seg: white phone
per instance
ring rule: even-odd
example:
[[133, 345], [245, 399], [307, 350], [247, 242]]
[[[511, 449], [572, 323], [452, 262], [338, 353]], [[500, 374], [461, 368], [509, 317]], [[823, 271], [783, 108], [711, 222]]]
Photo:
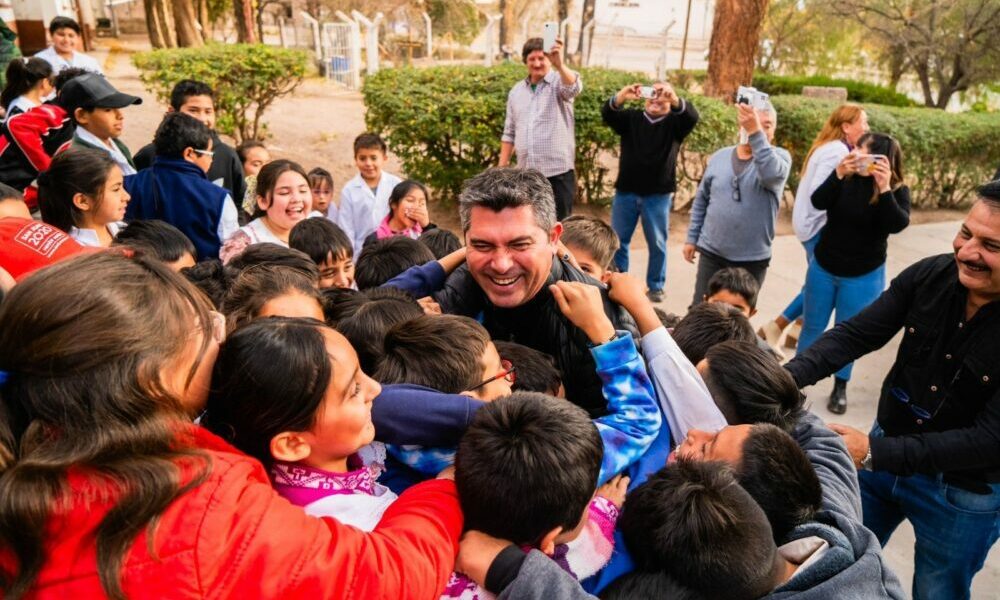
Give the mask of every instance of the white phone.
[[550, 53], [555, 44], [558, 33], [558, 23], [554, 22], [544, 22], [543, 48], [543, 52]]

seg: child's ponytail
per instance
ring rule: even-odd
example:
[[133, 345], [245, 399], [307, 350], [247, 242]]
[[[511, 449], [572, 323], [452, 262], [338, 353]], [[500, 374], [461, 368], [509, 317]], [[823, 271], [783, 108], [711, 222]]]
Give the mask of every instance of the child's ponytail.
[[6, 85], [0, 94], [0, 105], [5, 109], [17, 98], [29, 91], [42, 80], [52, 77], [53, 73], [51, 65], [43, 59], [34, 57], [12, 59], [6, 70]]

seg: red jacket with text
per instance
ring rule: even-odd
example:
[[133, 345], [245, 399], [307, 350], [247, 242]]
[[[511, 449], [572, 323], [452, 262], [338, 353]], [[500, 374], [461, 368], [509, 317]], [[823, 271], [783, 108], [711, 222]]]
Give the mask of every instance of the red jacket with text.
[[[275, 493], [262, 465], [198, 426], [191, 427], [194, 444], [210, 457], [211, 468], [206, 480], [176, 500], [163, 514], [153, 534], [151, 555], [148, 543], [148, 529], [137, 537], [124, 561], [121, 582], [127, 598], [234, 598], [244, 600], [260, 598], [304, 599], [337, 598], [438, 598], [454, 566], [463, 521], [453, 481], [434, 480], [412, 487], [391, 505], [374, 531], [366, 533], [330, 518], [313, 518]], [[94, 532], [109, 508], [108, 486], [77, 472], [69, 477], [68, 505], [50, 518], [46, 536], [46, 562], [27, 597], [50, 599], [105, 597], [98, 578]], [[194, 464], [179, 464], [183, 481], [190, 481], [195, 471]]]
[[0, 181], [20, 191], [25, 192], [29, 207], [34, 208], [36, 194], [33, 187], [31, 191], [27, 191], [39, 173], [48, 169], [52, 157], [70, 145], [75, 131], [75, 125], [65, 110], [56, 104], [44, 104], [9, 117], [0, 126]]

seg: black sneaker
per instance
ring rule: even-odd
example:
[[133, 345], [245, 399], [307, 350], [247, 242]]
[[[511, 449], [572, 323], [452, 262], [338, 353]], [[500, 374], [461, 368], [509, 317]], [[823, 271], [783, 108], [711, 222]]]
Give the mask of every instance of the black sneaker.
[[659, 303], [663, 302], [664, 298], [664, 294], [662, 290], [648, 290], [646, 293], [648, 299], [653, 303]]

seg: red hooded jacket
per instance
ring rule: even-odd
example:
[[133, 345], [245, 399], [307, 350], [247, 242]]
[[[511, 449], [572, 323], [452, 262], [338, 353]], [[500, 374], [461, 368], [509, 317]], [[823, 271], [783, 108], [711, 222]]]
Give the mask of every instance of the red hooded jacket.
[[[389, 508], [374, 531], [366, 533], [330, 518], [313, 518], [275, 493], [261, 464], [198, 426], [190, 427], [195, 444], [212, 459], [207, 480], [175, 501], [163, 514], [153, 536], [154, 557], [149, 551], [146, 531], [138, 536], [125, 558], [121, 580], [124, 593], [128, 598], [234, 598], [242, 600], [261, 598], [303, 599], [342, 598], [438, 598], [453, 568], [463, 521], [453, 481], [433, 480], [410, 488]], [[97, 575], [95, 530], [111, 506], [107, 486], [78, 473], [70, 476], [68, 506], [51, 517], [46, 537], [47, 560], [28, 597], [53, 599], [105, 597]], [[194, 471], [193, 466], [181, 464], [182, 481], [189, 481]]]

